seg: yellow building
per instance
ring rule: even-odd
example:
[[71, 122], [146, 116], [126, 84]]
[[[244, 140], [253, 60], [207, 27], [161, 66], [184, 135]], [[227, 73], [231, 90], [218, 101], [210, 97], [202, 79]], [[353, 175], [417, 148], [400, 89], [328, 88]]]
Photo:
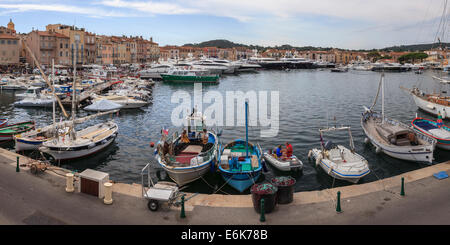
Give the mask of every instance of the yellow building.
[[69, 42], [70, 55], [71, 59], [71, 65], [73, 61], [72, 54], [75, 54], [76, 60], [78, 65], [87, 63], [84, 57], [85, 54], [84, 49], [86, 49], [85, 44], [85, 28], [78, 28], [74, 26], [71, 26], [59, 24], [50, 24], [46, 26], [46, 30], [49, 31], [59, 33], [69, 37], [70, 41]]

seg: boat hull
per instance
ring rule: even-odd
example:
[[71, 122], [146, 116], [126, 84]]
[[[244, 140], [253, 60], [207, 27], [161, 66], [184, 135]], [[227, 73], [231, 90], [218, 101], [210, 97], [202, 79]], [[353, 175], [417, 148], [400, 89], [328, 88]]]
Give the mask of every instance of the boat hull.
[[96, 146], [89, 149], [80, 150], [72, 151], [64, 151], [50, 150], [49, 148], [45, 147], [40, 147], [39, 150], [52, 156], [56, 161], [69, 160], [77, 159], [89, 156], [98, 152], [102, 150], [111, 144], [115, 139], [117, 137], [117, 133], [115, 133], [114, 136], [109, 139], [104, 143]]
[[369, 132], [363, 120], [364, 114], [362, 119], [361, 117], [361, 125], [365, 134], [369, 140], [371, 144], [387, 155], [395, 158], [408, 161], [421, 162], [425, 162], [432, 163], [433, 159], [433, 154], [436, 143], [424, 146], [404, 147], [395, 147], [392, 145], [385, 144], [378, 140], [372, 135]]
[[445, 118], [450, 119], [450, 106], [447, 106], [431, 102], [424, 99], [414, 94], [411, 94], [413, 98], [415, 103], [420, 109], [429, 113], [437, 116], [440, 111], [442, 118]]
[[208, 172], [211, 168], [211, 166], [213, 159], [199, 166], [194, 167], [178, 168], [171, 168], [161, 163], [161, 160], [159, 156], [158, 156], [157, 160], [161, 167], [166, 171], [169, 176], [178, 186], [182, 186], [194, 181], [200, 178]]
[[181, 76], [175, 75], [161, 74], [161, 76], [164, 82], [197, 82], [212, 83], [216, 83], [218, 82], [219, 76]]
[[43, 146], [41, 145], [47, 140], [33, 140], [19, 139], [15, 137], [14, 136], [15, 144], [15, 151], [17, 152], [24, 151], [39, 150], [39, 147]]
[[[416, 122], [421, 121], [425, 121], [437, 127], [437, 123], [431, 120], [429, 120], [422, 118], [416, 118], [411, 123], [415, 130], [416, 130], [424, 134], [437, 140], [437, 142], [436, 147], [446, 150], [450, 150], [450, 138], [444, 139], [438, 137], [429, 131], [423, 128], [416, 124]], [[450, 131], [450, 130], [448, 127], [444, 126], [443, 125], [443, 129]]]
[[257, 171], [255, 171], [251, 173], [234, 173], [232, 174], [224, 172], [221, 172], [222, 177], [226, 183], [238, 191], [242, 193], [243, 192], [255, 183], [256, 183], [261, 174], [261, 170]]
[[369, 174], [370, 172], [369, 168], [367, 166], [367, 169], [362, 169], [361, 171], [354, 173], [345, 172], [340, 169], [337, 166], [333, 167], [333, 162], [323, 159], [319, 158], [321, 151], [318, 149], [312, 149], [312, 157], [317, 161], [318, 157], [320, 160], [320, 162], [316, 162], [316, 166], [318, 164], [328, 175], [334, 178], [346, 181], [353, 183], [358, 183], [360, 179]]

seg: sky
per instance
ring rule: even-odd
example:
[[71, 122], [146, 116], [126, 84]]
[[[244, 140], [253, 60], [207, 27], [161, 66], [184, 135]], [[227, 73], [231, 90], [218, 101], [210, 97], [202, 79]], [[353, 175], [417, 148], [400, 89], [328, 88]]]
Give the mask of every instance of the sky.
[[[45, 30], [45, 25], [58, 23], [83, 27], [88, 31], [106, 35], [119, 35], [151, 37], [161, 46], [168, 45], [182, 45], [188, 43], [196, 43], [216, 39], [226, 39], [236, 43], [270, 46], [288, 44], [295, 46], [331, 47], [349, 49], [375, 49], [391, 46], [435, 42], [442, 16], [444, 12], [446, 0], [266, 0], [95, 0], [0, 0], [0, 25], [5, 26], [12, 19], [18, 32], [27, 33], [34, 29]], [[439, 33], [442, 41], [448, 41], [448, 34]]]

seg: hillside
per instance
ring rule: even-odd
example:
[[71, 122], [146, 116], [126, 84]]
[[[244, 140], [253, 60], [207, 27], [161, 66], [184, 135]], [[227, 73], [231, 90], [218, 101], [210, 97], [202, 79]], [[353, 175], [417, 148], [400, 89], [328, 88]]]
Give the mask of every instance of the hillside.
[[[271, 46], [266, 47], [257, 45], [248, 45], [236, 43], [227, 40], [221, 39], [217, 39], [194, 44], [189, 43], [182, 46], [205, 47], [232, 48], [235, 47], [243, 47], [251, 49], [256, 49], [259, 51], [263, 51], [269, 49], [274, 49], [289, 50], [294, 49], [300, 51], [310, 50], [321, 51], [327, 51], [333, 49], [330, 47], [326, 48], [309, 46], [300, 47], [296, 47], [286, 44], [279, 46], [269, 47]], [[450, 43], [441, 43], [443, 44], [434, 43], [432, 44], [425, 44], [403, 45], [383, 48], [378, 50], [382, 51], [386, 51], [403, 52], [407, 51], [414, 52], [427, 50], [441, 46], [450, 48]], [[372, 51], [376, 49], [371, 50], [351, 50], [354, 51]], [[341, 49], [337, 48], [339, 50], [345, 50]]]

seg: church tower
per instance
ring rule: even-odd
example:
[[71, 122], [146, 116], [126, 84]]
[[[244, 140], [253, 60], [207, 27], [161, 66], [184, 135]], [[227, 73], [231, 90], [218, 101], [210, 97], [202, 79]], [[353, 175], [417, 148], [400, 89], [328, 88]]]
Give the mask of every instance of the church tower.
[[10, 22], [7, 24], [7, 28], [12, 31], [15, 32], [15, 26], [11, 19], [10, 18]]

